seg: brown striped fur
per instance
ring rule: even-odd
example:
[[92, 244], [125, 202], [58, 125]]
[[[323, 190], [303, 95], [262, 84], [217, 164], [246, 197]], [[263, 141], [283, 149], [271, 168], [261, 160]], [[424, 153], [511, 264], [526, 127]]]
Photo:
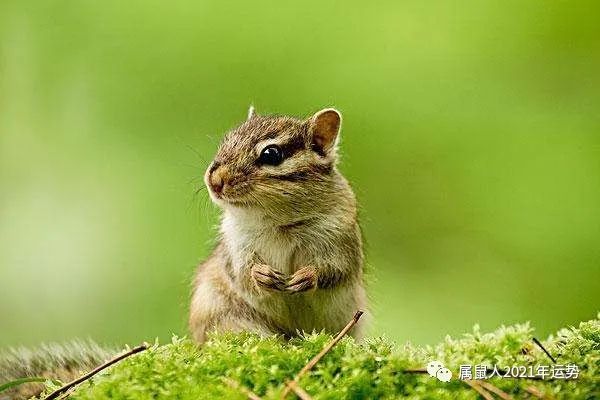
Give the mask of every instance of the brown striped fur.
[[[333, 333], [339, 331], [358, 309], [367, 307], [363, 281], [363, 251], [355, 197], [348, 183], [336, 168], [338, 135], [342, 117], [336, 109], [325, 109], [305, 120], [282, 116], [258, 116], [251, 110], [246, 121], [226, 135], [205, 175], [205, 180], [212, 199], [223, 210], [219, 243], [209, 258], [199, 266], [194, 283], [189, 322], [193, 338], [202, 343], [209, 331], [250, 331], [265, 335], [280, 334], [289, 337], [301, 332], [322, 331]], [[261, 152], [266, 146], [274, 144], [281, 148], [284, 158], [280, 165], [263, 165], [258, 160]], [[352, 332], [356, 337], [361, 335], [363, 321]], [[213, 190], [217, 182], [220, 191]]]

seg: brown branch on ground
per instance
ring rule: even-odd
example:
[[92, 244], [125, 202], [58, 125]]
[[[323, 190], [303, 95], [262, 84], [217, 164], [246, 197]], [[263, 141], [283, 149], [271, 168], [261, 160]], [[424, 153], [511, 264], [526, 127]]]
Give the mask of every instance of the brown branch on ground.
[[463, 382], [479, 393], [485, 400], [494, 400], [493, 396], [488, 392], [481, 386], [479, 384], [477, 381], [467, 380], [463, 380]]
[[221, 379], [224, 383], [230, 387], [238, 390], [244, 394], [246, 395], [249, 400], [261, 400], [261, 398], [249, 389], [243, 386], [234, 380], [226, 377], [221, 377]]
[[551, 355], [537, 338], [533, 337], [532, 339], [535, 344], [542, 349], [543, 352], [551, 359], [554, 364], [556, 364], [556, 362], [555, 358]]
[[480, 386], [481, 386], [485, 389], [499, 396], [501, 399], [506, 400], [512, 400], [512, 397], [508, 394], [496, 386], [490, 383], [485, 381], [479, 380], [478, 382]]
[[532, 395], [537, 398], [542, 399], [552, 399], [552, 397], [545, 394], [535, 387], [533, 386], [528, 386], [530, 387], [526, 387], [524, 390]]
[[312, 397], [294, 381], [288, 381], [287, 386], [302, 400], [312, 400]]
[[133, 348], [132, 349], [117, 356], [103, 364], [86, 374], [66, 384], [60, 388], [56, 390], [46, 397], [45, 400], [52, 400], [57, 398], [62, 394], [66, 392], [77, 385], [89, 379], [98, 373], [112, 365], [130, 356], [140, 352], [148, 349], [149, 345], [145, 343], [141, 345]]
[[420, 369], [409, 369], [403, 370], [400, 372], [407, 373], [423, 374], [427, 374], [428, 373], [426, 369], [418, 368]]
[[[298, 383], [299, 379], [307, 372], [311, 369], [342, 339], [359, 320], [364, 311], [358, 310], [353, 317], [348, 323], [338, 334], [334, 339], [325, 346], [321, 352], [320, 352], [307, 363], [296, 376], [291, 382]], [[285, 387], [280, 399], [284, 399], [289, 393], [291, 389], [289, 382]]]

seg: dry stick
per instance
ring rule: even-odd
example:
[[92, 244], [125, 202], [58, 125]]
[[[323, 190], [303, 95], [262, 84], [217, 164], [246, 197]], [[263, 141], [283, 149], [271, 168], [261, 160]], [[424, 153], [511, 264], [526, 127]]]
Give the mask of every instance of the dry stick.
[[293, 392], [302, 400], [312, 400], [312, 397], [294, 381], [287, 382], [287, 386], [290, 387]]
[[540, 347], [543, 351], [552, 361], [552, 362], [556, 364], [556, 360], [555, 359], [545, 348], [542, 344], [537, 338], [533, 337], [532, 339], [535, 344]]
[[261, 400], [261, 398], [257, 395], [247, 388], [243, 386], [234, 380], [226, 377], [221, 377], [221, 380], [230, 387], [238, 390], [245, 394], [249, 400]]
[[523, 389], [527, 392], [531, 394], [535, 397], [542, 399], [552, 399], [552, 397], [541, 392], [540, 390], [533, 386], [530, 386]]
[[526, 387], [524, 390], [529, 393], [533, 395], [535, 397], [542, 399], [544, 398], [543, 394], [536, 388], [532, 386], [530, 387]]
[[[326, 353], [330, 351], [348, 332], [358, 321], [362, 315], [364, 311], [358, 310], [353, 317], [351, 321], [340, 331], [336, 337], [323, 348], [323, 350], [310, 360], [302, 369], [291, 382], [297, 383], [302, 376], [316, 365]], [[288, 382], [282, 394], [281, 399], [284, 399], [289, 393], [291, 389]]]
[[463, 380], [463, 382], [470, 386], [472, 388], [480, 394], [486, 400], [494, 400], [493, 396], [477, 383], [477, 382], [469, 380]]
[[60, 388], [56, 390], [46, 397], [45, 400], [49, 400], [56, 399], [60, 395], [65, 392], [79, 384], [89, 379], [98, 373], [112, 365], [130, 356], [140, 352], [148, 349], [149, 345], [146, 343], [142, 344], [142, 345], [135, 347], [128, 351], [110, 360], [86, 374], [66, 384]]
[[418, 374], [428, 374], [428, 371], [425, 369], [417, 368], [419, 369], [408, 369], [400, 371], [401, 373]]
[[490, 392], [494, 393], [504, 400], [512, 400], [512, 397], [501, 389], [490, 383], [485, 381], [478, 381], [478, 384], [482, 387]]

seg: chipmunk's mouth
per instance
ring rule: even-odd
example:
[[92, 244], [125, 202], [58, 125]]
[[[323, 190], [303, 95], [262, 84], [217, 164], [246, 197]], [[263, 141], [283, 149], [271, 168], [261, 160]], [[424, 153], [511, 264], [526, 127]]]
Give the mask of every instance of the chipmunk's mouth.
[[217, 205], [224, 206], [249, 207], [254, 204], [252, 200], [243, 194], [233, 193], [229, 193], [229, 190], [225, 190], [218, 192], [214, 191], [209, 186], [209, 194], [212, 199]]
[[252, 207], [256, 204], [252, 202], [247, 200], [239, 199], [235, 198], [221, 197], [216, 203], [222, 207], [226, 207], [239, 208], [247, 209]]
[[223, 202], [233, 205], [248, 205], [248, 201], [241, 198], [227, 196], [221, 195], [220, 200]]

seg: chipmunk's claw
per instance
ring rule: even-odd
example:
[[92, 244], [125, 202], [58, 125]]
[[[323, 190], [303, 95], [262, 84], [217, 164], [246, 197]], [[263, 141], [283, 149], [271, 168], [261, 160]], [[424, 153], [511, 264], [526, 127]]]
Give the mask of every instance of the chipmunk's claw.
[[317, 279], [316, 268], [309, 266], [300, 269], [294, 273], [286, 285], [285, 290], [291, 293], [295, 293], [304, 292], [312, 289], [316, 289], [317, 285]]
[[257, 288], [275, 291], [281, 291], [285, 290], [286, 286], [286, 281], [287, 277], [282, 273], [273, 269], [269, 266], [265, 264], [255, 264], [251, 270], [251, 274], [254, 282]]

